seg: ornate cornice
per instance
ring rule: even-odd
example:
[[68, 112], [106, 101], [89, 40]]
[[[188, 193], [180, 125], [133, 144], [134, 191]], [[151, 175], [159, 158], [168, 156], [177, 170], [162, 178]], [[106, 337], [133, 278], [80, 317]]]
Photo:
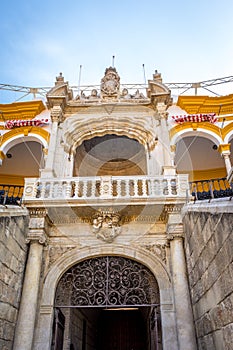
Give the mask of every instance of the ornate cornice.
[[31, 119], [45, 110], [45, 107], [42, 101], [38, 100], [33, 100], [35, 101], [20, 102], [16, 102], [9, 104], [0, 104], [0, 109], [2, 112], [0, 115], [0, 121], [23, 119]]
[[32, 219], [32, 217], [37, 218], [42, 218], [47, 217], [45, 216], [49, 213], [48, 212], [46, 208], [29, 208], [28, 211], [29, 209], [29, 214]]
[[230, 95], [218, 97], [202, 96], [179, 96], [177, 103], [177, 107], [178, 106], [183, 109], [188, 113], [190, 114], [205, 113], [214, 113], [223, 115], [224, 114], [231, 114], [233, 111], [233, 94], [230, 94]]

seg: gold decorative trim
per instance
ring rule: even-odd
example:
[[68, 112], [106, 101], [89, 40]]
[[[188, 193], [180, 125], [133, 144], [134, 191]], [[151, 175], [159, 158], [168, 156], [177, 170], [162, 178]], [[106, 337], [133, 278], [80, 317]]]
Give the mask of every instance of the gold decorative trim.
[[215, 169], [197, 170], [187, 171], [185, 170], [181, 172], [178, 173], [181, 174], [189, 174], [189, 181], [199, 181], [204, 180], [217, 178], [221, 178], [226, 177], [226, 168], [213, 168]]
[[44, 103], [40, 100], [33, 100], [35, 101], [20, 102], [16, 102], [9, 104], [0, 104], [0, 109], [2, 112], [2, 114], [0, 114], [0, 121], [23, 119], [32, 119], [46, 109]]
[[25, 136], [27, 136], [31, 134], [35, 134], [41, 136], [48, 144], [50, 136], [50, 135], [48, 131], [39, 127], [19, 127], [21, 128], [14, 129], [8, 132], [3, 135], [0, 142], [0, 146], [1, 146], [8, 141], [12, 139], [16, 136], [22, 135], [22, 137]]
[[228, 134], [229, 134], [230, 131], [233, 131], [233, 123], [231, 123], [227, 125], [222, 129], [222, 136], [224, 140], [226, 136]]
[[221, 154], [224, 152], [230, 152], [231, 144], [220, 144], [218, 148], [218, 152]]
[[6, 154], [4, 152], [0, 150], [0, 159], [2, 160], [6, 158]]
[[179, 96], [177, 103], [177, 107], [178, 106], [183, 109], [188, 113], [190, 114], [207, 113], [216, 113], [217, 115], [232, 114], [233, 112], [233, 94], [228, 95], [219, 97], [201, 96]]
[[216, 136], [223, 138], [222, 137], [222, 133], [221, 129], [217, 126], [210, 123], [203, 122], [203, 123], [197, 125], [197, 127], [196, 129], [196, 125], [193, 124], [195, 123], [187, 122], [184, 124], [175, 125], [169, 132], [170, 136], [170, 139], [172, 139], [175, 135], [181, 131], [185, 131], [187, 129], [192, 129], [196, 131], [201, 131], [201, 130], [209, 132], [210, 131], [216, 134]]

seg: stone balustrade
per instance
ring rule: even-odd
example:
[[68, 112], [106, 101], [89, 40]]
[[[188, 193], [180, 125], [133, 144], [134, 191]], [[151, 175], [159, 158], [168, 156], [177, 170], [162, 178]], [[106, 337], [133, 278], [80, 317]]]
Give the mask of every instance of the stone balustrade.
[[24, 202], [41, 200], [46, 201], [46, 200], [51, 201], [73, 200], [77, 201], [82, 200], [122, 199], [157, 199], [186, 197], [189, 186], [187, 175], [181, 174], [183, 175], [176, 175], [156, 176], [152, 177], [148, 176], [121, 176], [82, 177], [62, 178], [44, 178], [26, 178], [25, 183], [23, 199]]

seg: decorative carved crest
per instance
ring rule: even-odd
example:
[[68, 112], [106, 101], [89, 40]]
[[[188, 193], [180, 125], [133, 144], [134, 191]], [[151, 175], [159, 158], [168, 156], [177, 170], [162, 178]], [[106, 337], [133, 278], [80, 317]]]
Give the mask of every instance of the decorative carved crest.
[[108, 96], [110, 97], [117, 96], [119, 92], [120, 84], [120, 78], [115, 68], [111, 67], [110, 67], [105, 70], [105, 76], [102, 78], [101, 83], [101, 90], [102, 96]]
[[108, 211], [104, 212], [100, 212], [93, 216], [92, 224], [93, 228], [93, 232], [95, 233], [97, 238], [100, 238], [105, 241], [109, 243], [111, 243], [114, 239], [120, 232], [121, 231], [120, 222], [120, 216], [119, 214]]

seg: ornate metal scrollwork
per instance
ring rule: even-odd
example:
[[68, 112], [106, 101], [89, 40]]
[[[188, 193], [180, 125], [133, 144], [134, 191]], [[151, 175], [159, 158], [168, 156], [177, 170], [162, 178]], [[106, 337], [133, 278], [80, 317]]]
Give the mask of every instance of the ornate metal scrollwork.
[[141, 264], [132, 260], [126, 258], [113, 256], [105, 256], [86, 260], [72, 267], [64, 274], [59, 282], [57, 289], [55, 302], [56, 306], [113, 306], [136, 305], [149, 305], [159, 303], [159, 290], [157, 282], [151, 271]]

